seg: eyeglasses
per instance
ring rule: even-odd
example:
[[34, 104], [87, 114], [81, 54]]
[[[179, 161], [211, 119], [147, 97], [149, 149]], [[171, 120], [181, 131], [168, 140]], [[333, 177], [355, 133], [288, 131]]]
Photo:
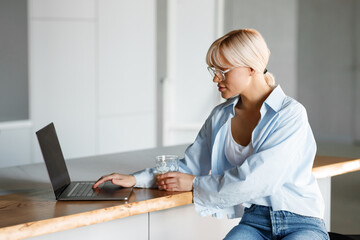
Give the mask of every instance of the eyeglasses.
[[237, 67], [233, 67], [223, 71], [214, 67], [207, 67], [207, 68], [209, 72], [214, 79], [215, 75], [220, 81], [224, 81], [225, 79], [225, 74], [232, 70], [233, 69]]

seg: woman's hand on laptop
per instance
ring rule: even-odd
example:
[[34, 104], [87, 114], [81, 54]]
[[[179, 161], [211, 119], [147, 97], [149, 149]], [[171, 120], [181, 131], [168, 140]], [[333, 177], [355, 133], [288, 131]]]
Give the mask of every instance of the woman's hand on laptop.
[[113, 184], [118, 185], [124, 187], [132, 187], [136, 184], [136, 180], [134, 176], [130, 175], [121, 174], [117, 173], [111, 173], [113, 174], [106, 175], [101, 177], [93, 186], [93, 188], [96, 188], [101, 184], [108, 181], [112, 181]]

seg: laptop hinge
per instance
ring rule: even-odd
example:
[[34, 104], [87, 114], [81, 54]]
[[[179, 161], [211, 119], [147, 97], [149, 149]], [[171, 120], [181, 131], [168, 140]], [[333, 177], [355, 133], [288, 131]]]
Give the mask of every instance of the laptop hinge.
[[56, 191], [56, 201], [64, 191], [70, 184], [67, 184], [65, 185]]

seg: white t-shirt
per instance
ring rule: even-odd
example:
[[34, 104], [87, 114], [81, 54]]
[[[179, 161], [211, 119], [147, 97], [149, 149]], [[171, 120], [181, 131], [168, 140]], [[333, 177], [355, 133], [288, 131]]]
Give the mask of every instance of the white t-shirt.
[[225, 150], [225, 154], [229, 162], [234, 166], [240, 166], [246, 159], [248, 157], [252, 154], [254, 150], [251, 141], [250, 142], [247, 146], [243, 146], [237, 143], [234, 139], [232, 135], [231, 128], [231, 119], [229, 125], [226, 138]]

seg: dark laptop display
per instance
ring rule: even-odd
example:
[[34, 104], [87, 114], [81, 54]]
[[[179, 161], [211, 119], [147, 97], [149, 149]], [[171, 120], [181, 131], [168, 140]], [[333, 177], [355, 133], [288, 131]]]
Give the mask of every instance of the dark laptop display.
[[92, 189], [93, 182], [83, 181], [75, 182], [71, 182], [64, 158], [56, 132], [53, 122], [38, 131], [36, 133], [45, 162], [54, 192], [56, 200], [128, 200], [133, 188], [125, 188], [115, 185], [108, 181], [97, 189]]

